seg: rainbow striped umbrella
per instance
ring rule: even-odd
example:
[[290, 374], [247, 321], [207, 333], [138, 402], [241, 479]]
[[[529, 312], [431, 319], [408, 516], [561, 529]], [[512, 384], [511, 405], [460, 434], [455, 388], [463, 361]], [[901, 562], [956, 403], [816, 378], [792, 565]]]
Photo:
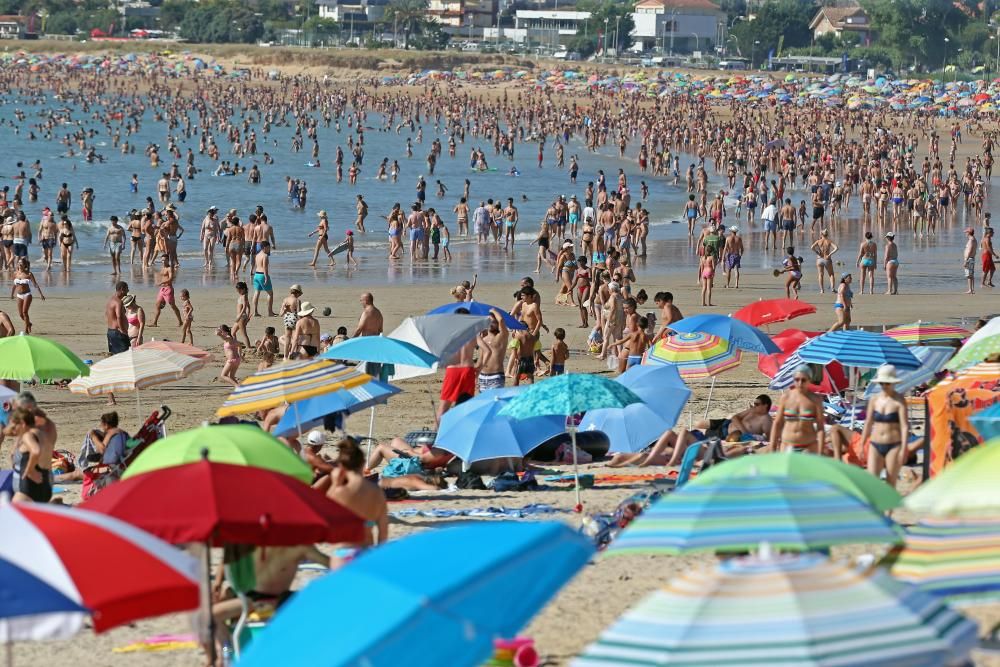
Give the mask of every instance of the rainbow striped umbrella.
[[1000, 519], [966, 520], [940, 519], [927, 519], [906, 530], [905, 545], [901, 550], [891, 553], [883, 562], [895, 578], [915, 584], [924, 591], [946, 599], [952, 604], [974, 604], [1000, 602]]
[[704, 551], [744, 551], [757, 548], [763, 541], [776, 548], [793, 551], [807, 551], [835, 545], [866, 543], [901, 543], [902, 539], [896, 526], [884, 516], [860, 499], [828, 483], [767, 476], [720, 478], [711, 483], [688, 484], [657, 501], [621, 533], [608, 549], [608, 554], [621, 555], [631, 553], [676, 554]]
[[372, 377], [354, 367], [350, 367], [324, 359], [312, 359], [278, 364], [248, 377], [230, 395], [216, 413], [220, 417], [247, 414], [280, 406], [327, 393], [359, 386], [371, 381]]
[[672, 364], [676, 367], [682, 378], [688, 379], [708, 378], [736, 367], [740, 364], [742, 355], [740, 349], [720, 337], [700, 332], [677, 333], [656, 342], [646, 353], [643, 358], [642, 364]]
[[970, 336], [971, 332], [959, 326], [937, 323], [918, 321], [914, 323], [892, 328], [885, 331], [885, 335], [907, 345], [948, 345], [955, 341], [960, 341]]
[[879, 665], [930, 667], [964, 663], [977, 643], [978, 625], [946, 606], [942, 601], [892, 577], [881, 568], [866, 574], [835, 564], [816, 554], [795, 557], [732, 559], [711, 569], [687, 572], [643, 600], [614, 623], [572, 663], [575, 667], [646, 666], [722, 667], [730, 665]]

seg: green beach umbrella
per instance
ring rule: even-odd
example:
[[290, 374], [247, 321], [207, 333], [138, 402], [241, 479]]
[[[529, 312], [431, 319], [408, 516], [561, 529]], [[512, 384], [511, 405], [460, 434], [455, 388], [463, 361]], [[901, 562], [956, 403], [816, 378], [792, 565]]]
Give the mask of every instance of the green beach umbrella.
[[160, 469], [195, 463], [203, 460], [202, 451], [207, 449], [212, 462], [247, 466], [265, 469], [293, 477], [307, 484], [313, 482], [312, 470], [287, 446], [259, 427], [252, 425], [237, 424], [204, 426], [175, 434], [155, 442], [139, 455], [122, 476], [123, 479]]
[[830, 458], [795, 452], [784, 452], [735, 458], [709, 468], [691, 481], [691, 485], [717, 483], [723, 480], [759, 476], [765, 476], [803, 481], [814, 481], [825, 482], [853, 496], [880, 511], [890, 510], [902, 505], [902, 497], [895, 489], [861, 468]]
[[575, 481], [576, 511], [582, 512], [577, 461], [576, 435], [578, 426], [576, 416], [591, 410], [623, 408], [629, 405], [644, 402], [635, 393], [621, 384], [602, 376], [589, 374], [571, 373], [549, 378], [534, 384], [511, 399], [498, 415], [518, 419], [558, 415], [566, 418], [566, 426], [571, 438]]
[[89, 375], [89, 368], [80, 358], [65, 346], [47, 338], [23, 334], [0, 339], [0, 379], [26, 382], [36, 378], [41, 381], [69, 379]]
[[906, 497], [904, 506], [917, 513], [939, 517], [971, 518], [1000, 516], [1000, 486], [997, 482], [997, 471], [1000, 466], [1000, 438], [995, 438], [972, 449], [947, 466], [944, 471]]
[[945, 367], [950, 370], [956, 371], [983, 361], [990, 355], [1000, 354], [1000, 334], [997, 334], [968, 343], [960, 349], [958, 353], [953, 357]]

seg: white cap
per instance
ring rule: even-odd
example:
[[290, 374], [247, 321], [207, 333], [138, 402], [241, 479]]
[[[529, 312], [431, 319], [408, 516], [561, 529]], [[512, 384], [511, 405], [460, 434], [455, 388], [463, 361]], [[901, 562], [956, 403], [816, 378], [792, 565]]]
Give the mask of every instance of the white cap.
[[314, 429], [307, 434], [306, 438], [306, 442], [308, 445], [321, 446], [326, 443], [326, 436], [320, 429]]

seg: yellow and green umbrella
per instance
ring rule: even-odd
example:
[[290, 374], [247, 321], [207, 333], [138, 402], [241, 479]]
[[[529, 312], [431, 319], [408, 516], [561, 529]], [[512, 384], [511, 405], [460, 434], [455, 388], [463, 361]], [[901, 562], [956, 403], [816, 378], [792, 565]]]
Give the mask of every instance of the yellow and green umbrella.
[[311, 483], [313, 478], [312, 470], [290, 448], [256, 425], [235, 424], [205, 426], [174, 434], [155, 442], [136, 458], [123, 475], [123, 479], [161, 469], [199, 462], [207, 451], [209, 459], [214, 462], [260, 468], [294, 477], [307, 484]]
[[326, 359], [313, 359], [278, 364], [248, 377], [239, 385], [216, 412], [221, 417], [254, 413], [320, 395], [365, 384], [371, 380], [371, 376], [358, 370]]
[[23, 334], [0, 339], [0, 379], [26, 382], [35, 379], [46, 381], [66, 379], [89, 375], [90, 371], [87, 365], [75, 354], [64, 345], [43, 337]]

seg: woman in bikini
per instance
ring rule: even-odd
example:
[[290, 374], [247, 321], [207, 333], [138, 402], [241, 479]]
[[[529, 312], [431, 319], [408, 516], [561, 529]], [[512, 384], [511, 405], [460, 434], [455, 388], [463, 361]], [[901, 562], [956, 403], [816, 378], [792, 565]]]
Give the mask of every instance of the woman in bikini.
[[866, 281], [870, 278], [870, 293], [874, 294], [876, 260], [877, 256], [877, 244], [873, 239], [873, 235], [870, 231], [864, 233], [865, 240], [861, 243], [856, 263], [857, 268], [861, 269], [861, 294], [864, 294]]
[[59, 226], [58, 238], [60, 245], [60, 252], [63, 271], [70, 271], [74, 249], [74, 247], [79, 248], [79, 243], [74, 230], [72, 223], [68, 218], [64, 216]]
[[246, 326], [251, 316], [250, 302], [248, 296], [248, 287], [246, 283], [242, 281], [236, 284], [235, 288], [238, 294], [237, 303], [237, 313], [236, 318], [232, 327], [233, 336], [237, 337], [241, 332], [247, 349], [251, 347]]
[[223, 369], [220, 373], [219, 378], [235, 387], [239, 385], [236, 373], [242, 361], [240, 354], [240, 344], [232, 334], [231, 328], [227, 325], [222, 324], [217, 328], [216, 335], [223, 341], [224, 363]]
[[831, 291], [835, 291], [834, 280], [834, 263], [831, 257], [840, 249], [837, 245], [829, 239], [829, 232], [826, 228], [821, 231], [821, 237], [812, 244], [810, 248], [817, 254], [816, 262], [818, 281], [821, 293], [825, 293], [824, 278], [828, 273]]
[[785, 284], [787, 298], [792, 299], [791, 291], [794, 291], [794, 298], [798, 300], [802, 274], [800, 260], [794, 254], [794, 247], [787, 247], [786, 250], [787, 255], [783, 261], [783, 269], [776, 274], [784, 273], [788, 274]]
[[238, 275], [244, 250], [244, 231], [240, 224], [239, 218], [233, 217], [230, 222], [230, 226], [225, 229], [224, 234], [226, 241], [226, 249], [229, 259], [229, 266], [231, 278], [234, 282]]
[[873, 382], [880, 386], [881, 391], [870, 398], [867, 407], [867, 415], [861, 438], [862, 443], [870, 443], [867, 453], [867, 470], [878, 479], [885, 469], [887, 483], [892, 486], [896, 485], [899, 472], [905, 456], [905, 447], [908, 437], [908, 420], [905, 399], [894, 389], [899, 380], [894, 365], [887, 364], [879, 367]]
[[587, 310], [590, 305], [591, 283], [591, 272], [587, 265], [587, 256], [581, 255], [577, 260], [577, 267], [574, 277], [574, 282], [578, 307], [579, 307], [581, 322], [580, 328], [585, 328], [589, 327]]
[[851, 323], [851, 312], [853, 301], [853, 292], [850, 286], [853, 280], [852, 274], [848, 273], [844, 273], [841, 277], [840, 283], [837, 289], [837, 296], [834, 305], [834, 309], [837, 316], [837, 320], [829, 331], [843, 330], [847, 330]]
[[715, 305], [711, 303], [716, 263], [715, 256], [711, 254], [706, 254], [700, 258], [699, 267], [699, 271], [701, 286], [701, 297], [703, 306], [710, 306]]
[[809, 389], [811, 378], [811, 368], [804, 364], [795, 369], [792, 386], [784, 393], [779, 401], [771, 432], [769, 451], [796, 451], [820, 454], [824, 446], [823, 409], [821, 399]]
[[11, 299], [17, 298], [18, 313], [25, 326], [23, 333], [31, 335], [32, 327], [29, 312], [33, 298], [32, 285], [38, 290], [39, 297], [44, 301], [45, 297], [30, 267], [29, 260], [25, 257], [21, 257], [13, 277], [11, 292]]
[[137, 304], [135, 295], [127, 294], [122, 300], [125, 310], [128, 327], [128, 337], [133, 348], [143, 344], [143, 337], [145, 326], [145, 314], [144, 309]]

